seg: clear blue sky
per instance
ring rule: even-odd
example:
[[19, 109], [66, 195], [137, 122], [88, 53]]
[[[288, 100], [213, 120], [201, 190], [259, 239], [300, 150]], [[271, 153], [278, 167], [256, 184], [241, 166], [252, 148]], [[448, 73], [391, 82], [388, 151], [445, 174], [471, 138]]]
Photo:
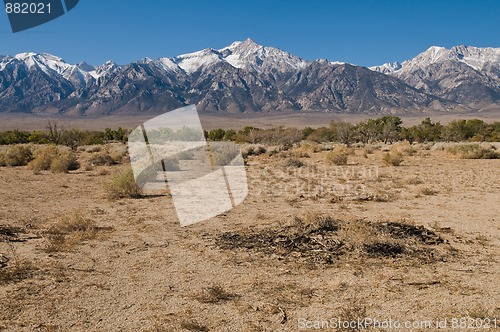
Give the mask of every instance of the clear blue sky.
[[0, 12], [0, 54], [14, 54], [28, 51], [45, 52], [60, 56], [70, 63], [85, 61], [98, 66], [108, 60], [123, 64], [147, 57], [169, 57], [210, 47], [221, 48], [236, 40], [243, 40], [250, 37], [260, 44], [277, 47], [308, 60], [323, 58], [332, 61], [345, 61], [360, 65], [369, 66], [391, 61], [401, 61], [412, 57], [433, 45], [448, 47], [461, 44], [484, 47], [500, 47], [500, 0], [436, 0], [394, 1], [381, 0], [365, 1], [357, 0], [331, 1], [255, 0], [251, 1], [167, 0], [80, 0], [79, 5], [65, 15], [49, 23], [24, 32], [12, 33], [5, 13]]

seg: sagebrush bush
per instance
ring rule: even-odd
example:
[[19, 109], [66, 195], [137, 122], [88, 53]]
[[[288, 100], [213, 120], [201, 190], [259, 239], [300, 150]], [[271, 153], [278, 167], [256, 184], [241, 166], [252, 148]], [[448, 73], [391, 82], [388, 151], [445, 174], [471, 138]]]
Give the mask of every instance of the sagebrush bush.
[[94, 166], [110, 166], [114, 164], [116, 164], [116, 162], [109, 153], [109, 152], [104, 150], [97, 153], [96, 153], [90, 158], [89, 163]]
[[105, 188], [107, 192], [110, 199], [129, 198], [137, 198], [141, 196], [142, 192], [141, 188], [137, 184], [134, 177], [132, 169], [130, 169], [118, 174], [109, 182], [105, 184]]
[[248, 146], [242, 149], [242, 153], [243, 157], [245, 157], [253, 155], [259, 155], [265, 153], [266, 153], [266, 149], [264, 146], [260, 145], [250, 145], [252, 146]]
[[56, 252], [70, 249], [75, 245], [83, 241], [95, 238], [99, 230], [94, 221], [86, 217], [78, 211], [68, 214], [56, 219], [45, 231], [48, 242], [45, 250], [48, 252]]
[[4, 153], [0, 155], [0, 166], [25, 166], [33, 159], [33, 155], [30, 146], [25, 146], [17, 145], [11, 147]]
[[348, 156], [354, 154], [354, 150], [345, 146], [338, 146], [327, 154], [327, 160], [334, 164], [335, 165], [347, 165], [348, 161]]
[[389, 166], [400, 166], [401, 164], [404, 160], [403, 155], [399, 152], [385, 152], [382, 159], [384, 165]]
[[61, 147], [53, 146], [45, 146], [37, 149], [34, 153], [34, 157], [28, 166], [32, 169], [35, 174], [37, 174], [44, 170], [51, 170], [52, 173], [64, 173], [70, 170], [75, 170], [79, 168], [79, 164], [74, 153], [67, 149]]
[[409, 156], [413, 156], [417, 153], [417, 149], [411, 145], [408, 141], [402, 141], [393, 144], [390, 149], [390, 151], [396, 153], [405, 154]]
[[53, 156], [50, 167], [51, 173], [65, 173], [71, 170], [75, 170], [79, 168], [79, 164], [73, 152], [69, 151], [61, 151], [54, 156]]
[[306, 166], [306, 164], [299, 159], [293, 158], [286, 160], [285, 166], [288, 167], [298, 168]]
[[462, 159], [500, 159], [500, 154], [492, 148], [486, 148], [477, 144], [464, 144], [453, 147], [448, 148], [448, 152], [453, 153], [451, 154], [457, 155]]

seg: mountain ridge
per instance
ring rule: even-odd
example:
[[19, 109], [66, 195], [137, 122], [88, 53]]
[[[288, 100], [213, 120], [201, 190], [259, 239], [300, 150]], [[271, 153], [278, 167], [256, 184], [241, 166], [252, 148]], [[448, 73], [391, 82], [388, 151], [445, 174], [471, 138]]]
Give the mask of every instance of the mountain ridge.
[[449, 49], [432, 47], [410, 60], [368, 68], [345, 63], [322, 60], [307, 61], [277, 48], [259, 45], [251, 39], [235, 42], [219, 50], [210, 48], [169, 58], [143, 59], [122, 66], [111, 61], [99, 66], [92, 66], [84, 62], [73, 65], [56, 56], [45, 53], [26, 52], [13, 56], [0, 56], [0, 112], [53, 113], [80, 115], [104, 115], [118, 113], [162, 113], [187, 104], [197, 104], [200, 111], [220, 113], [240, 113], [296, 111], [381, 114], [427, 112], [447, 112], [460, 108], [472, 112], [485, 105], [500, 103], [500, 49], [459, 46]]

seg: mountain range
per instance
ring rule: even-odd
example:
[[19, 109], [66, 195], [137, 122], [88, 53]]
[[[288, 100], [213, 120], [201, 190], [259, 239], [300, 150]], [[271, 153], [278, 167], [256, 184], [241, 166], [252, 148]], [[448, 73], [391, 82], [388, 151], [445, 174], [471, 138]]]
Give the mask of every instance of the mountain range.
[[307, 61], [277, 48], [262, 46], [248, 38], [218, 50], [211, 48], [170, 58], [145, 59], [121, 66], [111, 61], [95, 67], [86, 63], [70, 64], [56, 56], [43, 53], [23, 53], [13, 56], [0, 56], [0, 112], [13, 112], [94, 116], [113, 114], [161, 113], [189, 104], [196, 104], [199, 111], [215, 113], [241, 113], [294, 111], [309, 112], [331, 112], [349, 114], [387, 114], [449, 112], [458, 111], [475, 112], [488, 107], [500, 106], [500, 48], [481, 48], [466, 46], [458, 46], [448, 49], [434, 46], [410, 60], [368, 68], [346, 63], [323, 60]]

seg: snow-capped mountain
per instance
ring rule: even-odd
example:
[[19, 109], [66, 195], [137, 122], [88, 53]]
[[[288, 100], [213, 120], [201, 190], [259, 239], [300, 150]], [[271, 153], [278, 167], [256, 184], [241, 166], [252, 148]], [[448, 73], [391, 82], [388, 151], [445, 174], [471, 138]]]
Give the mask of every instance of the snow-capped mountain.
[[432, 47], [415, 58], [401, 63], [392, 63], [368, 69], [346, 63], [321, 60], [309, 62], [277, 48], [262, 46], [247, 38], [218, 50], [210, 48], [169, 58], [145, 59], [125, 65], [118, 65], [111, 61], [95, 67], [83, 62], [73, 65], [56, 56], [42, 53], [24, 53], [13, 56], [0, 56], [0, 112], [53, 112], [83, 115], [98, 115], [114, 113], [165, 112], [187, 104], [197, 104], [200, 110], [208, 112], [238, 112], [314, 111], [352, 113], [383, 113], [433, 111], [447, 111], [461, 105], [473, 111], [481, 100], [483, 104], [499, 102], [500, 52], [496, 49], [459, 46], [449, 50], [439, 47]]
[[476, 105], [500, 102], [500, 48], [481, 48], [461, 45], [448, 49], [441, 47], [433, 46], [412, 59], [399, 63], [388, 63], [381, 66], [371, 67], [372, 70], [394, 76], [423, 91], [473, 107]]
[[238, 41], [233, 43], [227, 47], [217, 50], [210, 48], [187, 54], [180, 55], [176, 57], [169, 59], [171, 68], [176, 65], [189, 74], [201, 71], [210, 66], [225, 62], [236, 68], [248, 70], [255, 72], [260, 73], [266, 69], [272, 68], [280, 72], [294, 71], [305, 66], [308, 62], [298, 57], [276, 48], [263, 46], [256, 43], [251, 39], [243, 41]]
[[259, 73], [267, 69], [272, 69], [282, 73], [285, 72], [294, 71], [303, 68], [307, 65], [306, 61], [296, 56], [276, 48], [263, 46], [256, 43], [251, 39], [248, 39], [242, 42], [238, 41], [233, 43], [229, 46], [218, 51], [222, 54], [224, 60], [230, 63], [234, 67], [254, 71]]

